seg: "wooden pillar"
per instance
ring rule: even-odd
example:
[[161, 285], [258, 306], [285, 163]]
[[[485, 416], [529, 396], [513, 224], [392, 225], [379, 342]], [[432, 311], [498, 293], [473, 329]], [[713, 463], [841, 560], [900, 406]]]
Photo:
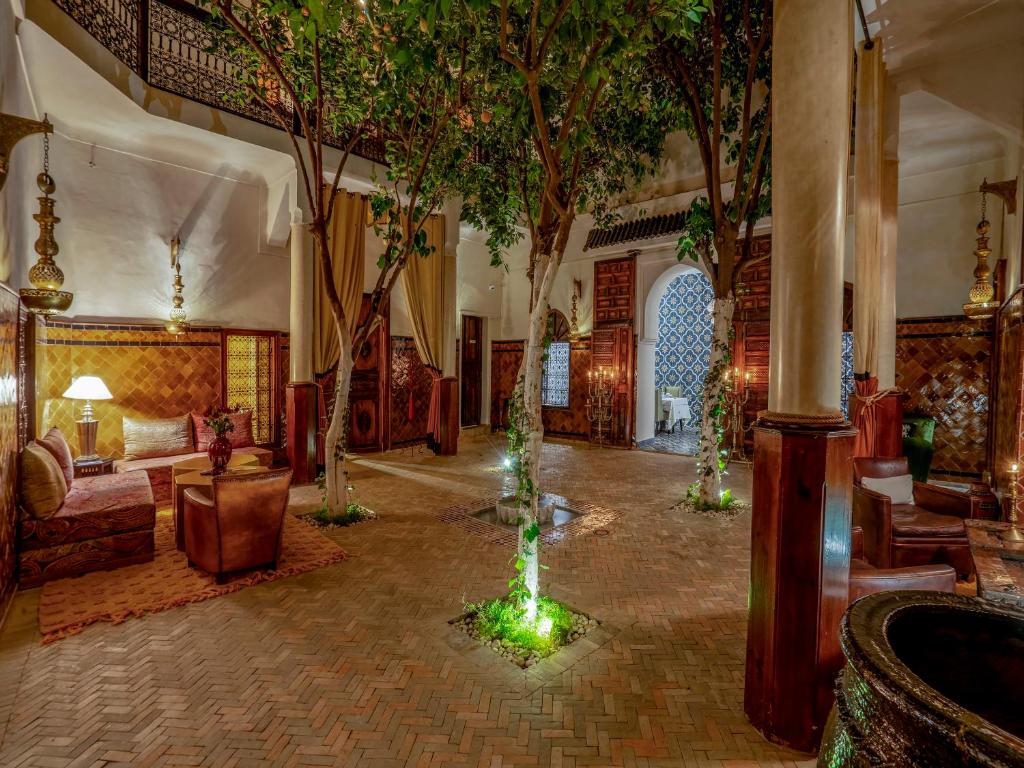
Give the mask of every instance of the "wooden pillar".
[[836, 634], [848, 594], [853, 432], [839, 411], [843, 281], [842, 276], [850, 128], [850, 81], [853, 49], [851, 8], [848, 0], [776, 0], [773, 52], [773, 201], [771, 333], [768, 411], [755, 430], [751, 577], [744, 707], [749, 719], [767, 738], [803, 751], [815, 751], [832, 702], [832, 688], [842, 660]]
[[288, 460], [293, 472], [293, 483], [312, 483], [316, 477], [316, 440], [318, 392], [312, 376], [312, 249], [307, 225], [300, 220], [292, 223], [291, 238], [291, 277], [289, 355], [289, 383], [286, 387], [286, 424]]

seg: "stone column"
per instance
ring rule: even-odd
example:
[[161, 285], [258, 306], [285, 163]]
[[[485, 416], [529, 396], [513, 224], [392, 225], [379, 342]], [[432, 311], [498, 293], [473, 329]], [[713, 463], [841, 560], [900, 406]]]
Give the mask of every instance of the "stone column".
[[769, 410], [755, 429], [750, 599], [744, 708], [752, 723], [769, 739], [803, 751], [815, 751], [833, 701], [832, 686], [843, 661], [836, 635], [848, 598], [853, 433], [839, 411], [843, 248], [850, 133], [850, 97], [853, 44], [850, 0], [775, 0], [773, 56], [772, 249], [771, 344], [769, 378]]
[[287, 452], [295, 483], [310, 483], [316, 478], [316, 443], [318, 391], [313, 379], [312, 363], [313, 279], [313, 257], [312, 238], [300, 213], [293, 217], [290, 246], [291, 258], [290, 330], [289, 337], [289, 383], [286, 388]]

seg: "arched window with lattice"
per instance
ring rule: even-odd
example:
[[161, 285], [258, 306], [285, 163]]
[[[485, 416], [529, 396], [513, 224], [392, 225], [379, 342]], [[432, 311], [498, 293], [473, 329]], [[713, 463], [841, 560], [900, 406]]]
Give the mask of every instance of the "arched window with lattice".
[[541, 386], [542, 405], [546, 407], [567, 408], [569, 404], [570, 360], [569, 324], [563, 313], [555, 309], [549, 309], [547, 333], [550, 343], [546, 351]]

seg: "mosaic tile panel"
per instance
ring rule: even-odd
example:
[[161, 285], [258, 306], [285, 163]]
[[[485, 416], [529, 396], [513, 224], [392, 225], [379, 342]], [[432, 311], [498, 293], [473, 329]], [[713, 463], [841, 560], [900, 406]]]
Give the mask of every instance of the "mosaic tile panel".
[[898, 321], [896, 352], [896, 385], [908, 394], [905, 413], [921, 412], [936, 419], [935, 448], [931, 471], [937, 477], [960, 478], [979, 478], [987, 468], [990, 373], [993, 345], [991, 323], [974, 323], [963, 317], [911, 318]]
[[691, 414], [698, 420], [702, 408], [704, 382], [710, 357], [713, 323], [707, 307], [714, 301], [714, 290], [709, 280], [702, 273], [691, 273], [678, 276], [669, 284], [659, 306], [658, 339], [655, 354], [655, 387], [681, 387], [683, 396], [689, 398]]
[[17, 347], [19, 300], [17, 296], [8, 290], [0, 287], [0, 622], [5, 615], [9, 600], [14, 593], [16, 556], [15, 547], [17, 521], [16, 480], [18, 424], [17, 371]]
[[73, 378], [82, 375], [97, 375], [104, 381], [114, 396], [112, 400], [92, 403], [100, 423], [96, 450], [102, 455], [123, 456], [122, 417], [127, 416], [141, 418], [160, 418], [180, 415], [221, 403], [221, 332], [215, 328], [196, 328], [181, 337], [172, 337], [159, 326], [55, 323], [51, 322], [41, 328], [36, 340], [37, 433], [56, 426], [69, 437], [73, 452], [77, 452], [75, 421], [79, 416], [80, 403], [61, 397]]
[[841, 353], [841, 390], [840, 394], [841, 408], [844, 417], [849, 418], [849, 411], [850, 397], [855, 387], [854, 376], [854, 350], [853, 333], [845, 330], [842, 334]]

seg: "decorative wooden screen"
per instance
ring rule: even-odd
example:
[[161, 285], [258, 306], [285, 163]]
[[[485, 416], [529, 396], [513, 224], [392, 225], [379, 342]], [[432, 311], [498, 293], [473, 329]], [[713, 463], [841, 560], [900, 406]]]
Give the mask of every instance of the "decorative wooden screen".
[[253, 413], [253, 435], [257, 444], [263, 445], [277, 443], [277, 412], [277, 334], [257, 331], [225, 331], [222, 347], [224, 351], [224, 402], [230, 407], [238, 406]]
[[594, 327], [634, 322], [636, 251], [625, 257], [595, 262], [594, 267]]

